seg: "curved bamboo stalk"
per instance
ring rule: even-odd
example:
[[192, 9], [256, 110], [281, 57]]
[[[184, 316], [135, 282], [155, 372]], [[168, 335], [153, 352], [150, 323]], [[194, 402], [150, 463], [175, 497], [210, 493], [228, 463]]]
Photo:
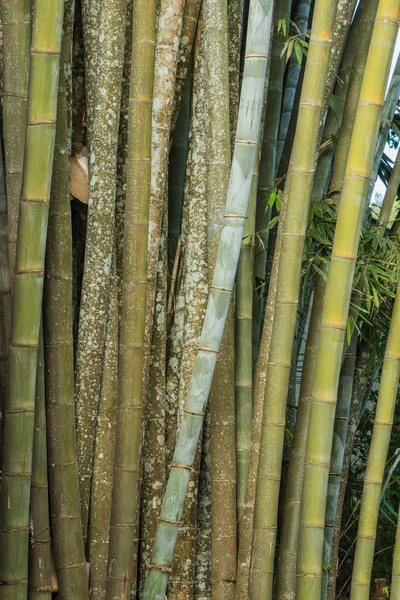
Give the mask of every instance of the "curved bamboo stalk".
[[44, 298], [44, 332], [46, 371], [46, 401], [52, 538], [60, 599], [66, 600], [72, 596], [78, 600], [88, 600], [87, 573], [82, 534], [75, 429], [74, 380], [72, 256], [71, 210], [69, 192], [71, 136], [71, 85], [70, 72], [74, 18], [74, 1], [64, 3], [64, 31], [61, 54], [61, 64], [58, 97], [56, 144], [50, 203]]
[[[297, 600], [313, 600], [321, 597], [322, 553], [327, 489], [337, 391], [352, 284], [365, 198], [367, 192], [386, 84], [396, 36], [400, 5], [389, 0], [380, 0], [360, 95], [350, 147], [335, 236], [323, 312], [311, 411], [309, 437], [307, 446], [300, 526], [298, 559]], [[336, 285], [338, 281], [342, 282], [341, 286]]]
[[250, 598], [264, 596], [271, 599], [273, 578], [278, 504], [284, 437], [286, 406], [297, 310], [304, 243], [317, 148], [326, 77], [328, 68], [337, 3], [333, 0], [323, 0], [316, 5], [296, 130], [289, 173], [287, 209], [283, 226], [282, 247], [278, 273], [277, 294], [267, 373], [257, 484], [249, 594]]
[[104, 600], [106, 596], [107, 571], [112, 493], [115, 444], [116, 408], [118, 385], [118, 305], [115, 248], [113, 252], [111, 275], [111, 285], [108, 309], [103, 368], [97, 420], [93, 465], [93, 479], [91, 489], [90, 516], [88, 543], [88, 554], [90, 566], [90, 575], [89, 584], [91, 600]]
[[[397, 289], [385, 352], [374, 424], [365, 474], [358, 529], [350, 596], [351, 600], [362, 600], [369, 599], [371, 573], [374, 553], [381, 492], [393, 422], [393, 418], [397, 395], [400, 376], [400, 282]], [[390, 13], [386, 16], [390, 18]]]
[[252, 0], [251, 5], [247, 38], [246, 55], [236, 140], [227, 198], [225, 217], [226, 223], [222, 230], [216, 266], [200, 343], [180, 430], [178, 436], [152, 556], [146, 583], [144, 598], [148, 600], [159, 598], [165, 595], [175, 543], [191, 469], [195, 457], [197, 445], [225, 323], [235, 276], [249, 197], [260, 124], [272, 14], [272, 3], [267, 0]]
[[51, 600], [52, 594], [51, 578], [49, 505], [48, 496], [47, 450], [46, 435], [45, 392], [45, 373], [43, 339], [43, 332], [41, 326], [39, 336], [39, 341], [37, 365], [35, 411], [33, 447], [31, 495], [31, 540], [29, 556], [29, 585], [28, 600]]
[[385, 194], [379, 215], [378, 226], [379, 224], [379, 237], [383, 237], [389, 222], [394, 202], [398, 194], [398, 190], [400, 182], [400, 153], [398, 152]]
[[14, 275], [19, 209], [23, 171], [27, 114], [27, 105], [29, 70], [29, 53], [31, 37], [30, 6], [30, 0], [19, 0], [11, 2], [1, 2], [0, 7], [3, 41], [3, 100], [2, 109], [4, 133], [4, 142], [8, 207], [9, 247], [10, 273], [13, 281]]
[[397, 524], [393, 562], [392, 576], [391, 585], [391, 597], [395, 600], [400, 596], [400, 507], [399, 509], [399, 516]]
[[125, 36], [125, 12], [126, 0], [102, 0], [100, 24], [95, 34], [103, 38], [102, 49], [97, 55], [96, 93], [88, 110], [90, 150], [90, 183], [84, 267], [80, 307], [76, 362], [75, 399], [76, 407], [77, 446], [83, 531], [85, 542], [87, 533], [98, 399], [99, 399], [104, 351], [107, 309], [110, 286], [110, 273], [114, 240], [116, 159], [118, 142], [118, 132]]
[[[236, 565], [236, 481], [234, 363], [234, 315], [232, 305], [228, 313], [217, 360], [210, 395], [211, 476], [212, 519], [211, 524], [211, 595], [214, 600], [233, 600], [235, 591]], [[207, 96], [207, 193], [209, 285], [212, 290], [212, 275], [217, 259], [230, 171], [231, 155], [231, 143], [229, 95], [228, 13], [226, 0], [204, 0], [202, 10], [203, 15]]]
[[59, 66], [63, 16], [63, 0], [36, 0], [35, 5], [31, 54], [26, 143], [16, 258], [12, 322], [10, 335], [8, 395], [5, 413], [4, 444], [0, 501], [0, 598], [25, 599], [27, 594], [28, 563], [29, 509], [31, 478], [37, 355], [44, 273], [44, 263], [50, 191], [53, 164]]
[[[267, 254], [269, 231], [268, 224], [270, 220], [271, 212], [269, 205], [270, 196], [274, 190], [275, 170], [277, 142], [283, 91], [283, 81], [285, 66], [285, 57], [281, 55], [285, 37], [283, 33], [275, 32], [272, 39], [271, 49], [270, 70], [269, 74], [264, 126], [261, 148], [261, 156], [258, 181], [255, 229], [257, 233], [255, 240], [254, 274], [256, 281], [263, 282], [260, 293], [255, 293], [253, 298], [254, 302], [252, 327], [253, 331], [253, 358], [257, 357], [264, 307]], [[275, 4], [274, 15], [274, 23], [283, 19], [288, 20], [290, 15], [291, 0], [283, 0]]]
[[[291, 56], [287, 67], [286, 82], [282, 100], [281, 118], [280, 120], [276, 153], [276, 168], [278, 168], [280, 163], [290, 122], [296, 90], [300, 74], [302, 61], [299, 61], [294, 51]], [[297, 6], [296, 13], [294, 20], [297, 27], [300, 32], [300, 39], [305, 39], [305, 33], [308, 28], [311, 0], [300, 0]]]
[[124, 235], [124, 256], [120, 335], [116, 443], [108, 565], [107, 598], [127, 598], [130, 594], [139, 498], [140, 456], [143, 399], [142, 380], [144, 361], [144, 339], [147, 279], [147, 258], [148, 216], [150, 195], [151, 141], [151, 114], [153, 97], [156, 1], [139, 0], [133, 4], [132, 56], [128, 128], [128, 167]]
[[277, 600], [294, 600], [296, 587], [296, 568], [301, 499], [304, 474], [304, 460], [306, 449], [311, 403], [312, 389], [315, 372], [315, 361], [318, 351], [319, 333], [326, 285], [325, 281], [321, 276], [317, 275], [315, 280], [313, 302], [305, 353], [299, 398], [297, 416], [290, 456], [290, 460], [286, 486], [285, 503], [279, 549], [277, 573]]

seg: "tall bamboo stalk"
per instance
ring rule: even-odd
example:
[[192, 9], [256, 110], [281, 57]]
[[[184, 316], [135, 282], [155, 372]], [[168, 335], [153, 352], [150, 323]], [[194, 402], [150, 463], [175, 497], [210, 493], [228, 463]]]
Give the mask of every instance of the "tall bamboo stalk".
[[126, 0], [103, 0], [99, 24], [100, 37], [104, 38], [101, 51], [97, 56], [96, 94], [93, 100], [94, 104], [88, 111], [88, 118], [93, 110], [90, 138], [90, 177], [88, 215], [84, 266], [77, 347], [75, 393], [76, 408], [77, 442], [83, 532], [85, 541], [87, 533], [96, 421], [105, 343], [105, 327], [110, 286], [110, 274], [112, 253], [114, 241], [116, 159], [118, 142], [118, 132], [125, 36], [125, 12]]
[[108, 567], [107, 598], [129, 598], [134, 549], [134, 540], [137, 523], [139, 497], [140, 447], [143, 402], [142, 391], [142, 375], [144, 363], [144, 338], [147, 280], [147, 253], [148, 221], [150, 194], [151, 142], [151, 121], [154, 73], [156, 2], [140, 0], [133, 5], [132, 55], [128, 128], [128, 166], [124, 235], [124, 257], [120, 336], [116, 443]]
[[399, 510], [399, 516], [397, 524], [393, 562], [392, 576], [391, 585], [391, 597], [395, 600], [400, 596], [400, 508]]
[[59, 83], [55, 157], [50, 201], [44, 304], [44, 331], [46, 374], [46, 408], [48, 441], [51, 518], [52, 538], [60, 599], [65, 600], [72, 596], [78, 600], [88, 600], [87, 574], [82, 535], [75, 429], [73, 328], [72, 251], [71, 215], [69, 191], [71, 136], [71, 77], [72, 43], [74, 20], [74, 1], [69, 1], [64, 4], [64, 32], [61, 53], [61, 66]]
[[398, 152], [385, 194], [380, 211], [378, 224], [379, 226], [379, 236], [383, 237], [384, 234], [389, 222], [394, 202], [398, 194], [398, 190], [400, 182], [400, 153]]
[[51, 600], [52, 585], [51, 587], [50, 536], [47, 458], [45, 398], [45, 373], [43, 339], [43, 331], [41, 326], [40, 332], [37, 364], [36, 387], [35, 415], [33, 445], [31, 497], [31, 537], [29, 557], [29, 591], [28, 596], [29, 600]]
[[[370, 587], [380, 501], [386, 463], [393, 423], [394, 411], [397, 399], [400, 371], [400, 282], [397, 289], [385, 352], [374, 423], [363, 488], [351, 587], [351, 600], [365, 600], [369, 598]], [[397, 18], [400, 14], [400, 4], [397, 8]], [[386, 18], [396, 15], [384, 13]]]
[[11, 323], [11, 288], [9, 258], [8, 234], [7, 198], [4, 159], [2, 147], [0, 147], [0, 293], [1, 297], [0, 306], [0, 465], [2, 461], [3, 433], [3, 413], [6, 394], [7, 366], [8, 343]]
[[1, 1], [0, 10], [3, 38], [3, 116], [6, 181], [8, 200], [9, 243], [10, 271], [13, 280], [14, 274], [20, 198], [23, 173], [26, 128], [29, 69], [29, 52], [31, 39], [30, 4], [29, 0], [19, 0], [12, 2]]
[[322, 572], [322, 554], [327, 488], [338, 382], [355, 264], [365, 198], [368, 187], [387, 79], [397, 31], [400, 3], [387, 0], [381, 0], [379, 4], [358, 105], [350, 147], [333, 248], [322, 319], [311, 412], [309, 437], [307, 446], [299, 538], [297, 593], [298, 600], [313, 600], [320, 597]]
[[[211, 562], [211, 595], [214, 600], [233, 600], [235, 591], [236, 565], [236, 484], [234, 374], [234, 314], [231, 306], [228, 314], [216, 364], [210, 395], [211, 477], [211, 499], [212, 503], [211, 540], [212, 549]], [[208, 106], [207, 110], [208, 124], [207, 147], [207, 194], [209, 285], [213, 286], [211, 278], [217, 258], [219, 242], [224, 219], [223, 215], [228, 187], [231, 156], [231, 144], [229, 98], [228, 12], [226, 0], [204, 0], [203, 9], [206, 74]], [[220, 447], [224, 447], [224, 453], [220, 452]]]
[[59, 67], [63, 17], [63, 0], [36, 0], [35, 4], [31, 56], [26, 142], [16, 257], [12, 323], [10, 336], [8, 394], [5, 412], [4, 444], [0, 501], [0, 598], [26, 599], [27, 591], [28, 567], [29, 506], [31, 478], [37, 356], [43, 285], [49, 198], [53, 163]]
[[173, 553], [191, 468], [193, 463], [218, 352], [224, 328], [235, 276], [249, 197], [260, 124], [272, 14], [272, 4], [267, 1], [252, 0], [250, 7], [245, 63], [236, 141], [227, 198], [225, 217], [227, 223], [222, 230], [216, 266], [199, 349], [177, 441], [152, 556], [152, 563], [149, 567], [144, 596], [146, 600], [160, 598], [165, 594]]
[[308, 433], [309, 420], [311, 411], [312, 389], [315, 372], [315, 361], [318, 351], [319, 333], [326, 285], [322, 276], [317, 275], [315, 280], [313, 302], [307, 339], [299, 397], [297, 416], [290, 456], [290, 460], [286, 486], [285, 503], [279, 549], [277, 572], [277, 600], [294, 600], [296, 587], [296, 568], [301, 499], [304, 474], [304, 462]]
[[337, 3], [332, 0], [325, 0], [316, 4], [314, 15], [308, 55], [289, 173], [287, 209], [283, 226], [282, 247], [278, 273], [277, 294], [267, 373], [257, 485], [249, 595], [255, 598], [261, 596], [271, 599], [273, 578], [278, 504], [284, 436], [286, 404], [296, 321], [303, 250], [315, 163], [326, 77], [328, 68]]

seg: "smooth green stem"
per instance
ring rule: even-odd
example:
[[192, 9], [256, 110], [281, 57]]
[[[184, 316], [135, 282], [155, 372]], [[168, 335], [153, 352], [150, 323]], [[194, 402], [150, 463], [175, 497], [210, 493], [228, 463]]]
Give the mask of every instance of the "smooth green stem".
[[394, 165], [380, 211], [378, 224], [379, 226], [379, 236], [382, 238], [389, 223], [395, 199], [397, 198], [400, 181], [400, 154], [398, 151]]

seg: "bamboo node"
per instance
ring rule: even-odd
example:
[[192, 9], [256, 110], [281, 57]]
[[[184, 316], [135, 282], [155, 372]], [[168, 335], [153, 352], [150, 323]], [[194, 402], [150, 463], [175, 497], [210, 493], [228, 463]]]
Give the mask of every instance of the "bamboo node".
[[168, 573], [168, 574], [172, 573], [172, 568], [161, 565], [149, 564], [147, 568], [150, 569], [157, 569], [161, 571], [161, 572]]
[[219, 352], [219, 351], [214, 349], [203, 346], [200, 346], [199, 349], [199, 351], [201, 351], [213, 353], [218, 354]]
[[305, 461], [305, 465], [308, 466], [314, 466], [328, 468], [329, 470], [330, 466], [330, 462], [320, 461]]
[[182, 521], [179, 521], [171, 520], [163, 518], [160, 516], [158, 519], [159, 522], [163, 522], [168, 524], [177, 525], [179, 526], [180, 525]]
[[193, 471], [193, 468], [191, 466], [183, 465], [176, 463], [171, 463], [170, 466], [170, 468], [175, 468], [187, 470], [191, 472]]
[[204, 417], [205, 415], [205, 413], [203, 412], [200, 413], [200, 412], [191, 411], [185, 408], [184, 407], [183, 412], [184, 412], [191, 415], [200, 417]]
[[234, 218], [243, 219], [247, 219], [247, 216], [240, 215], [238, 214], [230, 213], [226, 213], [225, 215], [224, 213], [224, 218]]
[[210, 288], [219, 291], [231, 293], [233, 292], [233, 289], [221, 287], [213, 285], [211, 285]]

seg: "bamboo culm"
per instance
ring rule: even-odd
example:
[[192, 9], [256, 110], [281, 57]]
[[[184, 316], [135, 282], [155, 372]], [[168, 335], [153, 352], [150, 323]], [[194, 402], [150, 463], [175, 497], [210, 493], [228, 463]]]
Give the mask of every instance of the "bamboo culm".
[[5, 408], [4, 441], [0, 503], [0, 599], [25, 600], [27, 593], [28, 563], [29, 509], [31, 478], [37, 358], [43, 287], [49, 201], [53, 164], [59, 68], [64, 6], [63, 0], [36, 0], [35, 5], [31, 48], [26, 141], [16, 256], [12, 321], [10, 334], [8, 396]]
[[[333, 247], [324, 305], [312, 401], [309, 436], [307, 445], [300, 525], [296, 592], [298, 600], [314, 600], [321, 598], [322, 554], [327, 490], [337, 392], [352, 285], [363, 212], [380, 120], [385, 90], [397, 32], [400, 3], [389, 0], [381, 0], [379, 4], [359, 100], [347, 164]], [[337, 285], [338, 280], [343, 282], [339, 289]]]
[[236, 139], [225, 214], [226, 223], [222, 230], [212, 287], [210, 293], [201, 340], [172, 463], [146, 583], [144, 598], [148, 600], [164, 598], [186, 491], [201, 429], [203, 418], [227, 315], [236, 272], [248, 203], [259, 131], [272, 17], [272, 2], [253, 0], [251, 4], [247, 37], [246, 54]]
[[394, 202], [398, 194], [398, 190], [400, 182], [400, 154], [398, 151], [396, 158], [382, 204], [379, 215], [379, 219], [378, 223], [379, 227], [379, 236], [383, 237], [390, 220]]

